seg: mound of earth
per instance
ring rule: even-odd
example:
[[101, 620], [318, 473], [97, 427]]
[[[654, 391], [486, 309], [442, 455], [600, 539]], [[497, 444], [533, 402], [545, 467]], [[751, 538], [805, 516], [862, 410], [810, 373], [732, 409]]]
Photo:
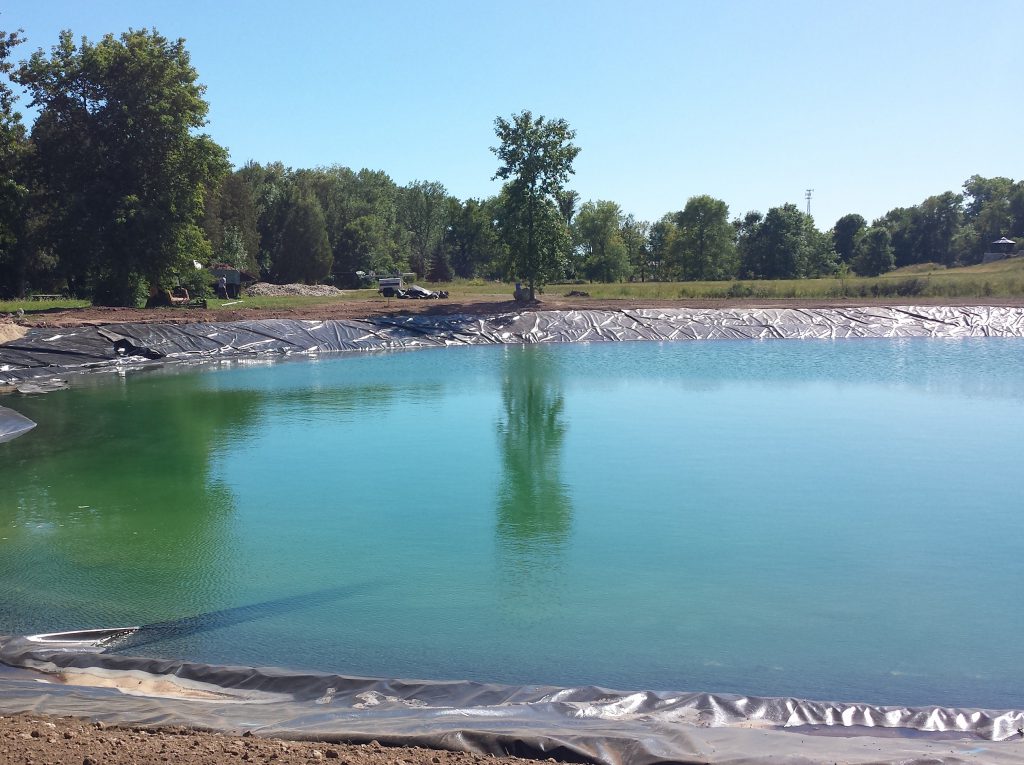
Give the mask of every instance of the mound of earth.
[[21, 338], [28, 330], [24, 327], [10, 321], [6, 321], [0, 318], [0, 344], [15, 340]]
[[134, 765], [171, 762], [198, 765], [218, 765], [239, 761], [293, 765], [333, 761], [346, 765], [479, 765], [529, 765], [535, 761], [511, 757], [498, 758], [461, 752], [437, 751], [420, 748], [385, 747], [373, 742], [363, 745], [278, 740], [249, 736], [208, 733], [180, 727], [160, 728], [119, 728], [72, 718], [47, 717], [29, 714], [0, 717], [0, 765], [25, 765], [29, 763], [67, 763], [73, 765]]

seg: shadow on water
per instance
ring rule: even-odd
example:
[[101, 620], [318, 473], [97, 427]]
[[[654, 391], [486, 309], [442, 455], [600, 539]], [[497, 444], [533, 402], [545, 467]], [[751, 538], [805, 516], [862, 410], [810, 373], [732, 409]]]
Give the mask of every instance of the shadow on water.
[[551, 587], [572, 528], [572, 507], [570, 495], [561, 478], [561, 455], [566, 428], [558, 358], [546, 349], [527, 346], [508, 350], [506, 354], [502, 394], [504, 413], [497, 426], [503, 471], [496, 506], [496, 534], [504, 580], [511, 588], [510, 595], [528, 597], [529, 591], [538, 586]]
[[370, 582], [322, 589], [317, 591], [263, 601], [256, 603], [222, 609], [196, 615], [144, 625], [135, 633], [117, 642], [112, 652], [122, 653], [163, 642], [214, 631], [262, 619], [278, 617], [302, 610], [322, 607], [361, 595], [379, 586], [380, 582]]

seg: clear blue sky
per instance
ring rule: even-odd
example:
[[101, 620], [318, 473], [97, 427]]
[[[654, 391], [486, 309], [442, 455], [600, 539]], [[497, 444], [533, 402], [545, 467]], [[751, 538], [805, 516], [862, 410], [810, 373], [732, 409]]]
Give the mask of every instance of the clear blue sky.
[[726, 200], [733, 215], [793, 201], [804, 207], [804, 189], [813, 188], [812, 213], [823, 230], [848, 211], [871, 219], [896, 206], [916, 204], [931, 194], [957, 189], [973, 173], [1024, 178], [1024, 100], [1022, 96], [1024, 0], [801, 2], [759, 0], [750, 2], [480, 2], [310, 2], [190, 0], [7, 0], [0, 16], [0, 29], [24, 28], [29, 41], [15, 56], [52, 46], [63, 27], [92, 39], [133, 28], [155, 28], [168, 37], [184, 37], [210, 104], [208, 132], [229, 149], [233, 163], [280, 161], [295, 168], [338, 164], [384, 170], [400, 185], [416, 179], [440, 181], [459, 198], [494, 194], [493, 119], [523, 110], [568, 120], [582, 149], [572, 184], [584, 200], [611, 199], [644, 220], [681, 208], [689, 196], [706, 193]]

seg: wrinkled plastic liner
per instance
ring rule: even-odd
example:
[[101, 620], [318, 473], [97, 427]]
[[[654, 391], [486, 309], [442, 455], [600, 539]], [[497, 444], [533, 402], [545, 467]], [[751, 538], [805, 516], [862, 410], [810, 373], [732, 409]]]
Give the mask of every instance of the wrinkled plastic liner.
[[27, 432], [36, 426], [36, 423], [30, 419], [11, 409], [0, 406], [0, 443], [12, 440], [17, 437]]
[[507, 314], [484, 318], [459, 315], [420, 315], [403, 317], [321, 321], [273, 319], [221, 323], [173, 324], [118, 324], [67, 329], [32, 329], [22, 338], [0, 346], [0, 384], [16, 385], [25, 392], [42, 392], [39, 382], [71, 373], [129, 368], [148, 364], [205, 359], [237, 359], [262, 356], [309, 355], [333, 352], [402, 349], [456, 345], [655, 340], [890, 338], [899, 337], [954, 338], [1000, 336], [1024, 337], [1024, 308], [992, 307], [862, 307], [843, 309], [785, 309], [565, 311], [543, 311]]
[[1019, 762], [1024, 754], [1019, 728], [1024, 724], [1024, 712], [893, 707], [700, 693], [622, 692], [593, 687], [568, 688], [375, 679], [269, 669], [227, 667], [43, 647], [22, 637], [0, 638], [0, 711], [80, 716], [114, 723], [157, 726], [184, 725], [200, 728], [308, 740], [366, 742], [524, 756], [627, 765], [661, 762], [869, 762], [950, 761]]

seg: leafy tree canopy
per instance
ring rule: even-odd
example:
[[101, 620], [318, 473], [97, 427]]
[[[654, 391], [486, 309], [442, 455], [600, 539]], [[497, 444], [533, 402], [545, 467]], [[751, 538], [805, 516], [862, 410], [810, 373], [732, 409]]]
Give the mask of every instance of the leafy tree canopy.
[[509, 249], [512, 273], [527, 282], [532, 299], [536, 288], [558, 273], [565, 255], [567, 241], [565, 217], [558, 205], [558, 196], [573, 171], [572, 164], [581, 149], [572, 143], [575, 133], [564, 119], [547, 120], [542, 116], [534, 117], [530, 111], [524, 111], [508, 120], [500, 117], [495, 120], [495, 131], [500, 143], [492, 149], [501, 163], [494, 177], [507, 181], [504, 188], [505, 200], [501, 234]]
[[729, 221], [728, 208], [725, 202], [707, 195], [690, 197], [683, 210], [675, 215], [677, 234], [673, 248], [684, 279], [695, 280], [717, 280], [730, 278], [736, 274], [736, 249], [734, 241], [734, 230]]
[[861, 215], [854, 213], [843, 216], [837, 220], [832, 229], [832, 237], [833, 247], [840, 261], [844, 263], [850, 263], [853, 258], [857, 237], [867, 225], [867, 221]]
[[859, 276], [876, 276], [891, 270], [895, 267], [894, 255], [889, 232], [886, 228], [879, 226], [865, 229], [857, 238], [853, 263], [854, 269]]
[[573, 228], [574, 238], [583, 251], [584, 270], [588, 278], [609, 282], [621, 280], [629, 274], [628, 253], [620, 231], [624, 217], [618, 205], [610, 201], [586, 202], [577, 213]]
[[203, 195], [227, 170], [226, 152], [207, 136], [196, 133], [205, 123], [207, 105], [182, 39], [170, 41], [154, 30], [130, 30], [117, 38], [109, 34], [94, 44], [84, 37], [77, 46], [70, 31], [64, 31], [49, 54], [40, 49], [21, 65], [16, 76], [40, 111], [32, 132], [37, 160], [35, 172], [49, 202], [48, 242], [59, 255], [72, 290], [90, 289], [96, 302], [130, 305], [137, 301], [140, 283], [164, 284], [189, 267], [192, 260], [209, 259], [209, 246], [202, 234], [195, 236], [203, 213]]

